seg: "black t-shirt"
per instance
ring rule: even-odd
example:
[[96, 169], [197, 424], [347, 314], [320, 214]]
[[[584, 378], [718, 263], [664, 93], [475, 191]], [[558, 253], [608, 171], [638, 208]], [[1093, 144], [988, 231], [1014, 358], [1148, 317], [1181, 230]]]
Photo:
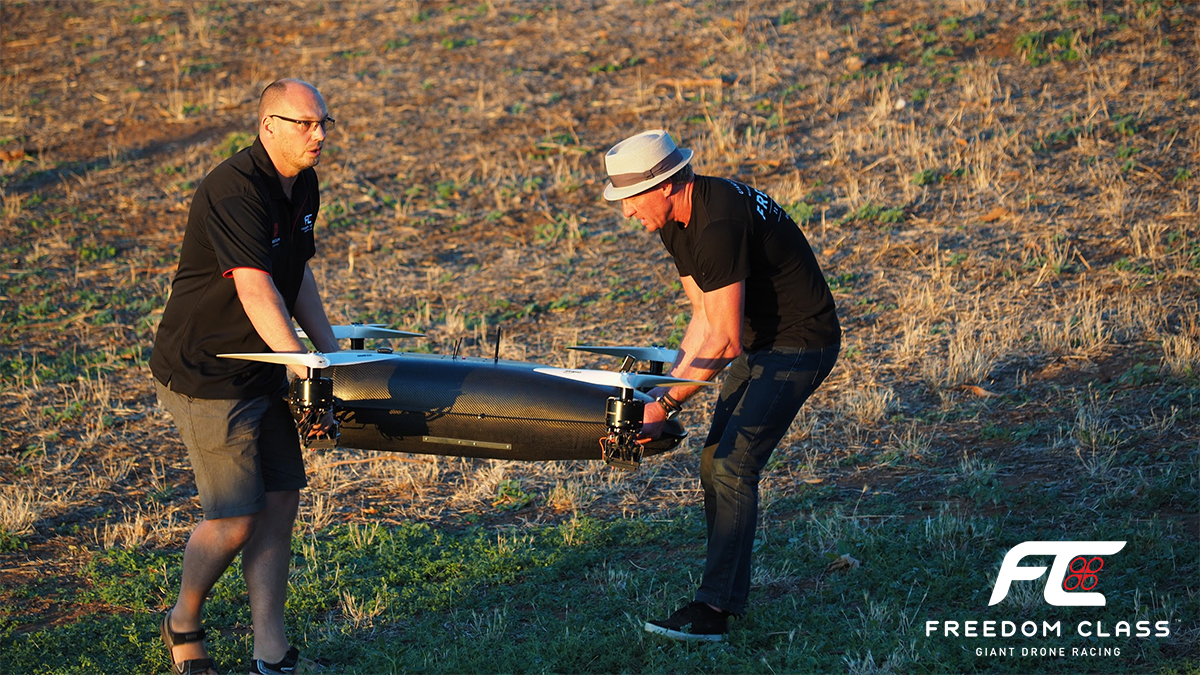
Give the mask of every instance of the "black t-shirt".
[[658, 231], [682, 278], [691, 276], [701, 290], [708, 293], [745, 279], [743, 350], [752, 351], [776, 347], [819, 348], [839, 343], [841, 334], [834, 300], [813, 252], [801, 230], [780, 206], [762, 192], [735, 181], [696, 175], [693, 186], [691, 219], [686, 227], [671, 221]]
[[305, 263], [315, 254], [314, 226], [319, 206], [319, 191], [316, 173], [311, 168], [300, 173], [293, 185], [291, 201], [284, 194], [277, 173], [260, 139], [221, 164], [202, 181], [193, 198], [176, 273], [149, 364], [155, 377], [174, 391], [201, 399], [240, 399], [273, 393], [284, 382], [284, 366], [215, 357], [218, 353], [270, 351], [251, 323], [240, 302], [232, 275], [234, 268], [252, 268], [268, 272], [291, 314], [304, 277]]

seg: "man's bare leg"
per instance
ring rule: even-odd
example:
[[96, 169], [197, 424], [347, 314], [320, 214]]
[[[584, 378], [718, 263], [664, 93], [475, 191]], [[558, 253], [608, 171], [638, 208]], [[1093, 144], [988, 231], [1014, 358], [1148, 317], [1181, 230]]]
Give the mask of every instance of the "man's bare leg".
[[[183, 560], [180, 591], [175, 605], [171, 612], [170, 630], [178, 633], [194, 631], [200, 629], [202, 608], [208, 594], [237, 554], [250, 539], [255, 529], [256, 515], [249, 515], [202, 521], [190, 535], [185, 551]], [[172, 659], [174, 663], [207, 657], [203, 642], [181, 643], [173, 650]]]
[[286, 654], [289, 647], [284, 624], [284, 612], [291, 555], [291, 536], [298, 509], [299, 491], [266, 492], [267, 507], [258, 514], [258, 526], [242, 551], [243, 570], [249, 594], [254, 636], [253, 657], [271, 663], [279, 662]]

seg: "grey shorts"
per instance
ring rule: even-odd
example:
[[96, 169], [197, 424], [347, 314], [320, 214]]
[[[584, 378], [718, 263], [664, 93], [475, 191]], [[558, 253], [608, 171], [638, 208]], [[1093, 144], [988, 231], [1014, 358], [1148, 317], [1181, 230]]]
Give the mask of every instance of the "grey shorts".
[[201, 399], [174, 392], [155, 379], [155, 385], [160, 401], [173, 417], [188, 452], [204, 514], [209, 520], [254, 514], [265, 508], [265, 492], [298, 490], [307, 486], [303, 458], [295, 425], [281, 391], [273, 395], [244, 399]]

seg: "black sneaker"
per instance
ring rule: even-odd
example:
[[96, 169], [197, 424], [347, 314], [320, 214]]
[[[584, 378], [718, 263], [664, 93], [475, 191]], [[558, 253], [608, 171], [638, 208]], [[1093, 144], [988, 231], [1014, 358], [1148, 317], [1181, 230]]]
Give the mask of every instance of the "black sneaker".
[[732, 613], [713, 609], [704, 602], [693, 601], [673, 614], [666, 620], [645, 622], [644, 629], [648, 632], [665, 636], [677, 640], [722, 642], [728, 633], [727, 619]]
[[329, 663], [323, 659], [313, 660], [301, 657], [297, 648], [290, 646], [288, 652], [282, 660], [276, 663], [268, 663], [260, 659], [252, 659], [249, 671], [250, 675], [300, 675], [308, 673], [315, 673], [325, 670]]

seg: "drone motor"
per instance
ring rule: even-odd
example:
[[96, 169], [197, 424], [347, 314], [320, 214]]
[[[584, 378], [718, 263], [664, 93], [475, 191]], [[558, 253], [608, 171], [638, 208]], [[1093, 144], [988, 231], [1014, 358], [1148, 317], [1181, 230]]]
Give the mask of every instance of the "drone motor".
[[319, 376], [315, 371], [310, 378], [295, 378], [289, 386], [288, 403], [299, 432], [302, 444], [309, 449], [329, 449], [337, 447], [340, 434], [336, 420], [331, 421], [333, 426], [313, 435], [313, 430], [321, 428], [323, 419], [334, 410], [333, 379]]
[[630, 389], [622, 389], [622, 397], [611, 397], [607, 398], [606, 419], [608, 435], [600, 440], [603, 458], [607, 465], [631, 471], [639, 468], [643, 453], [643, 445], [637, 441], [643, 425], [644, 403], [634, 398]]

